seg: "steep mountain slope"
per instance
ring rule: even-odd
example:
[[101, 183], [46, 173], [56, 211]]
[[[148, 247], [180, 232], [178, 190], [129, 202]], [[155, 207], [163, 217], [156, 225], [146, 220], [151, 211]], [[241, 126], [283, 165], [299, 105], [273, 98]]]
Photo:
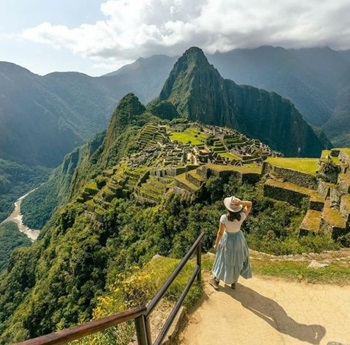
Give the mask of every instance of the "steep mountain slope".
[[101, 130], [105, 129], [110, 115], [118, 101], [129, 92], [134, 92], [139, 95], [141, 100], [146, 102], [157, 96], [175, 60], [164, 56], [156, 56], [151, 59], [140, 59], [132, 65], [126, 66], [113, 74], [95, 78], [79, 73], [72, 72], [58, 73], [52, 73], [42, 77], [34, 74], [24, 68], [10, 63], [0, 62], [0, 157], [27, 164], [39, 164], [52, 167], [58, 165], [66, 154]]
[[321, 48], [295, 49], [286, 49], [279, 47], [261, 47], [254, 49], [239, 49], [226, 53], [218, 53], [208, 56], [209, 61], [215, 65], [223, 76], [233, 80], [239, 84], [245, 84], [275, 92], [291, 100], [309, 123], [321, 127], [335, 144], [350, 144], [346, 137], [350, 130], [348, 118], [350, 114], [350, 108], [348, 103], [344, 102], [344, 94], [348, 93], [350, 82], [350, 63], [348, 51], [337, 52], [327, 47]]
[[217, 53], [211, 56], [208, 56], [208, 60], [213, 63], [224, 77], [233, 80], [238, 84], [251, 85], [269, 91], [273, 91], [291, 100], [307, 121], [315, 125], [319, 126], [329, 119], [335, 100], [334, 90], [312, 70], [309, 67], [304, 61], [299, 60], [298, 55], [298, 50], [293, 51], [278, 47], [273, 47], [266, 46], [254, 49], [239, 49], [226, 53]]
[[[144, 104], [158, 95], [177, 58], [157, 55], [146, 59], [141, 58], [117, 71], [101, 77], [93, 78], [80, 73], [54, 73], [41, 77], [13, 64], [0, 62], [0, 156], [28, 164], [42, 164], [56, 166], [70, 150], [89, 138], [98, 131], [104, 129], [115, 104], [128, 92], [134, 92]], [[348, 119], [350, 112], [349, 96], [350, 82], [350, 60], [348, 51], [337, 52], [327, 48], [288, 50], [277, 47], [261, 47], [256, 49], [239, 49], [226, 53], [218, 53], [207, 56], [225, 79], [231, 79], [237, 84], [251, 85], [269, 91], [273, 91], [291, 100], [306, 120], [313, 125], [320, 126], [337, 145], [349, 145], [348, 137], [350, 132]]]
[[17, 199], [25, 194], [30, 190], [36, 187], [41, 183], [47, 180], [51, 169], [41, 167], [21, 165], [14, 161], [4, 160], [0, 158], [0, 223], [9, 216], [13, 208], [13, 204]]
[[249, 86], [239, 86], [232, 81], [223, 79], [215, 68], [209, 64], [201, 49], [193, 47], [186, 51], [182, 57], [178, 60], [164, 86], [157, 101], [160, 102], [169, 101], [175, 106], [179, 114], [193, 121], [198, 121], [209, 124], [232, 127], [249, 136], [257, 138], [264, 142], [276, 150], [280, 151], [288, 156], [305, 156], [318, 157], [324, 146], [311, 128], [303, 119], [301, 115], [289, 100], [283, 98], [275, 93], [271, 93]]
[[20, 67], [9, 63], [0, 63], [0, 88], [1, 92], [0, 107], [0, 154], [2, 158], [14, 160], [21, 163], [53, 166], [59, 164], [64, 154], [83, 142], [83, 138], [65, 119], [75, 117], [67, 105], [62, 102], [57, 96], [47, 91], [45, 86], [41, 84], [39, 77]]
[[40, 80], [47, 90], [54, 94], [65, 103], [72, 113], [67, 115], [65, 120], [76, 132], [80, 134], [85, 141], [90, 138], [96, 133], [106, 128], [110, 115], [116, 104], [117, 99], [118, 93], [107, 88], [99, 82], [99, 78], [91, 77], [81, 73], [71, 72], [60, 73], [56, 72], [41, 77]]

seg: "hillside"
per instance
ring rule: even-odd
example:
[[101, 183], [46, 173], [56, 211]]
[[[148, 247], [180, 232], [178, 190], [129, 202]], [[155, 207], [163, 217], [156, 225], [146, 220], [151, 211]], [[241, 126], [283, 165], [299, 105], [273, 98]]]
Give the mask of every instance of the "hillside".
[[40, 167], [30, 167], [16, 163], [16, 162], [8, 160], [4, 160], [0, 158], [0, 223], [10, 214], [13, 207], [13, 204], [18, 198], [37, 186], [48, 178], [51, 169]]
[[[252, 248], [286, 254], [317, 250], [335, 249], [345, 237], [332, 238], [320, 232], [317, 236], [304, 236], [298, 240], [300, 223], [305, 215], [305, 209], [283, 201], [276, 201], [263, 195], [263, 187], [261, 183], [262, 161], [269, 157], [278, 159], [279, 154], [258, 140], [249, 138], [232, 129], [181, 121], [163, 121], [151, 114], [134, 95], [128, 94], [120, 101], [111, 118], [107, 131], [88, 145], [80, 157], [67, 156], [62, 173], [70, 177], [69, 195], [64, 203], [56, 209], [44, 227], [37, 241], [31, 246], [18, 249], [12, 255], [0, 282], [0, 344], [7, 344], [54, 331], [90, 319], [97, 304], [99, 296], [103, 296], [109, 287], [133, 272], [135, 266], [143, 266], [156, 254], [179, 258], [185, 253], [201, 231], [206, 233], [203, 243], [203, 252], [211, 248], [217, 229], [217, 222], [223, 210], [222, 199], [224, 195], [234, 194], [253, 201], [254, 210], [244, 229], [250, 232], [248, 237]], [[130, 299], [128, 307], [134, 302]]]
[[322, 128], [335, 146], [349, 146], [348, 136], [349, 130], [348, 121], [344, 121], [349, 117], [350, 109], [348, 99], [349, 89], [350, 63], [347, 52], [337, 52], [327, 47], [321, 48], [289, 49], [267, 46], [254, 49], [237, 49], [227, 53], [217, 53], [213, 55], [208, 55], [208, 60], [216, 66], [221, 74], [226, 78], [233, 80], [238, 84], [249, 85], [275, 92], [292, 101], [308, 123]]
[[70, 108], [55, 95], [48, 91], [46, 87], [42, 84], [38, 76], [18, 66], [7, 63], [0, 63], [0, 88], [2, 97], [0, 111], [0, 154], [1, 158], [29, 165], [42, 165], [52, 167], [60, 163], [64, 155], [78, 145], [83, 144], [83, 137], [70, 123], [76, 116]]
[[149, 101], [157, 95], [163, 84], [167, 74], [173, 64], [173, 59], [160, 57], [155, 57], [150, 60], [140, 59], [139, 69], [130, 68], [126, 66], [119, 71], [108, 76], [92, 77], [80, 73], [72, 72], [53, 73], [43, 76], [38, 76], [23, 68], [12, 63], [0, 62], [0, 93], [1, 97], [0, 106], [0, 157], [29, 165], [41, 165], [54, 167], [61, 163], [64, 156], [74, 148], [79, 146], [98, 132], [105, 129], [111, 114], [117, 102], [128, 92], [136, 92], [143, 101]]

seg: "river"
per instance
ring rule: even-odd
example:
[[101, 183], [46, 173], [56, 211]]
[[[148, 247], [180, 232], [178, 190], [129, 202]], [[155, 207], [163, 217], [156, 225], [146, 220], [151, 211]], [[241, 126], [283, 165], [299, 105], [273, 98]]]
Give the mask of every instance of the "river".
[[14, 210], [9, 217], [4, 220], [3, 223], [5, 222], [12, 221], [16, 223], [20, 232], [24, 233], [29, 239], [33, 242], [37, 239], [40, 233], [40, 230], [37, 230], [31, 229], [24, 224], [23, 223], [23, 216], [21, 213], [21, 204], [24, 198], [29, 194], [35, 190], [35, 188], [24, 195], [17, 199], [17, 200], [14, 204], [15, 207]]

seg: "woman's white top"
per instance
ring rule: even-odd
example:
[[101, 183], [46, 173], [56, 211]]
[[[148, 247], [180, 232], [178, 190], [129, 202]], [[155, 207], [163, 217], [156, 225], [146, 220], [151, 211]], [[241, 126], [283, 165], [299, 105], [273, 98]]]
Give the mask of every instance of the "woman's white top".
[[241, 217], [240, 221], [237, 220], [229, 221], [226, 214], [222, 215], [219, 221], [225, 225], [225, 231], [228, 233], [235, 233], [239, 231], [241, 226], [241, 225], [246, 218], [246, 214], [243, 212], [241, 212]]

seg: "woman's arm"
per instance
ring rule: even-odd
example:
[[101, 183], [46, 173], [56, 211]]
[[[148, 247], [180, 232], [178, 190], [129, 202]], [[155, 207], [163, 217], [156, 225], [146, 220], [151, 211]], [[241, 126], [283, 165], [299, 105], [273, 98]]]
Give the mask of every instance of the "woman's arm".
[[214, 245], [214, 249], [216, 250], [219, 244], [221, 239], [224, 232], [225, 225], [224, 224], [220, 222], [219, 227], [217, 234], [216, 240]]
[[252, 206], [252, 202], [250, 201], [241, 201], [241, 205], [244, 207], [243, 211], [245, 214], [247, 218], [250, 212], [251, 212]]

